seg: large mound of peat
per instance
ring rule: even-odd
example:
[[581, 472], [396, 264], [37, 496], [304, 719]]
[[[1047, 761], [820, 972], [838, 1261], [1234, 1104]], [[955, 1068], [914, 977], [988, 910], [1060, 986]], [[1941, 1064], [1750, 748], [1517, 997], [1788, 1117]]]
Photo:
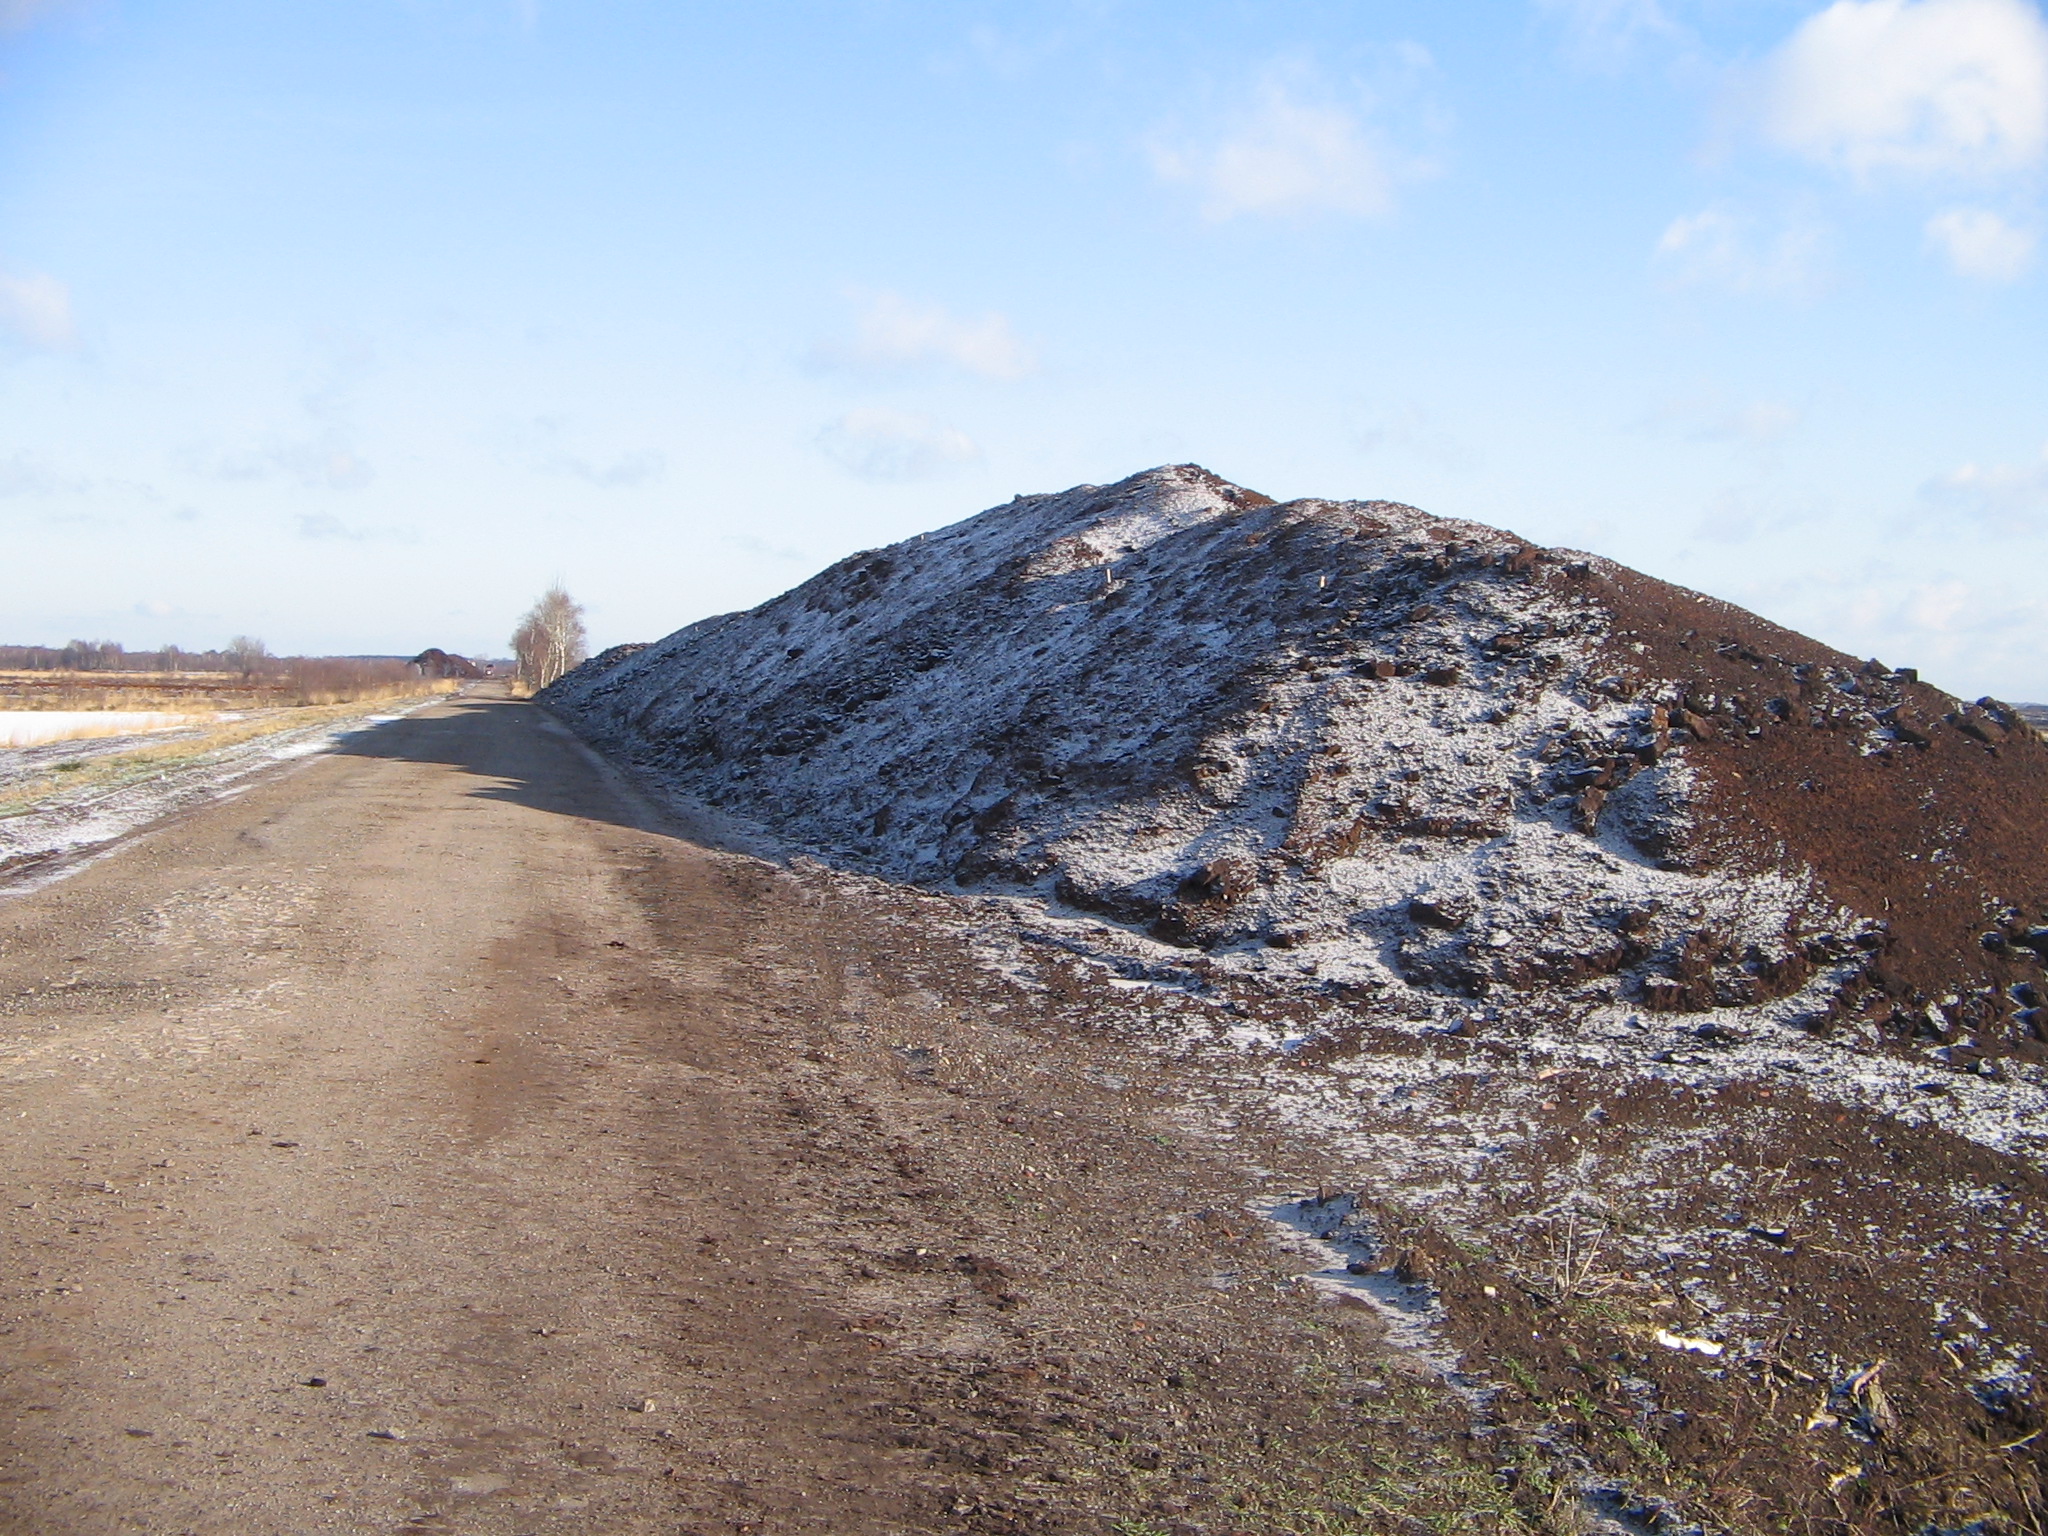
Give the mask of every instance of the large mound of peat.
[[1591, 556], [1537, 548], [1506, 532], [1385, 502], [1273, 501], [1188, 465], [998, 506], [939, 532], [848, 559], [755, 610], [699, 622], [654, 645], [609, 651], [553, 687], [544, 700], [602, 746], [676, 787], [846, 865], [895, 880], [1033, 898], [1119, 924], [1157, 964], [1320, 988], [1356, 1008], [1477, 1029], [1503, 1011], [1525, 1021], [1728, 1011], [1942, 1053], [1947, 1066], [2042, 1057], [2038, 920], [2048, 896], [2048, 745], [1995, 700], [1965, 706], [1905, 672], [1848, 656], [1735, 608]]
[[931, 535], [851, 558], [763, 606], [602, 655], [552, 688], [543, 701], [640, 776], [822, 857], [802, 878], [947, 912], [981, 971], [944, 991], [1148, 1064], [1187, 1136], [1237, 1151], [1258, 1174], [1311, 1169], [1295, 1219], [1341, 1239], [1354, 1209], [1379, 1211], [1370, 1282], [1424, 1293], [1475, 1386], [1473, 1444], [1503, 1458], [1496, 1475], [1552, 1518], [1572, 1489], [1601, 1531], [1883, 1533], [2039, 1528], [2047, 1409], [2038, 1375], [2048, 1116], [2041, 961], [2048, 944], [2048, 746], [2006, 705], [1958, 702], [1915, 678], [1606, 561], [1388, 502], [1272, 501], [1180, 465], [996, 508]]

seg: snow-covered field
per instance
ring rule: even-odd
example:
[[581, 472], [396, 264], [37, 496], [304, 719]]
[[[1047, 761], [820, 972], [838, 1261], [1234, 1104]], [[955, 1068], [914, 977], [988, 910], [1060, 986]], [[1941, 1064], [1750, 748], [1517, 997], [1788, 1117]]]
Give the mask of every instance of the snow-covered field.
[[[75, 788], [62, 789], [0, 819], [0, 892], [17, 895], [56, 880], [112, 849], [121, 839], [169, 815], [241, 792], [260, 771], [326, 752], [348, 735], [374, 730], [438, 699], [424, 698], [393, 705], [389, 700], [341, 713], [282, 712], [274, 727], [174, 762], [154, 762], [130, 775], [118, 770], [124, 747], [106, 738], [77, 748], [88, 771], [109, 769]], [[0, 791], [15, 782], [34, 780], [51, 767], [48, 743], [0, 760]]]
[[208, 723], [218, 717], [212, 713], [198, 714], [149, 711], [0, 711], [0, 748], [21, 748], [54, 742], [127, 736], [157, 732]]

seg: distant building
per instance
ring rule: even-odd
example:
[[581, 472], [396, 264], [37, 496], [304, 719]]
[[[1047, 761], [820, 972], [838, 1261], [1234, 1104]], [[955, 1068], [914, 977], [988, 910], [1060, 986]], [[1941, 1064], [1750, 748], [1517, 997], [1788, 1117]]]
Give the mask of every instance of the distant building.
[[447, 653], [439, 648], [429, 648], [410, 660], [409, 664], [419, 676], [431, 678], [480, 679], [489, 675], [485, 669], [463, 656]]

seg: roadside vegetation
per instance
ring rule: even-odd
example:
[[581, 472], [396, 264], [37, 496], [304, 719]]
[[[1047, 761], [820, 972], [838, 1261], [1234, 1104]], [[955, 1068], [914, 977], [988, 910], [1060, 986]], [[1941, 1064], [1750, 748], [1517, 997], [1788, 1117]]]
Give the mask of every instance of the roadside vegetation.
[[451, 692], [461, 685], [452, 679], [422, 676], [418, 668], [395, 658], [273, 656], [259, 638], [241, 635], [219, 650], [196, 653], [175, 646], [135, 653], [114, 642], [74, 641], [63, 647], [0, 646], [0, 744], [0, 783], [0, 817], [15, 815], [56, 798], [108, 789], [200, 764], [260, 738], [320, 727], [383, 704]]
[[100, 668], [73, 670], [19, 668], [0, 670], [0, 711], [157, 711], [189, 713], [275, 709], [375, 701], [447, 691], [447, 680], [422, 678], [405, 662], [387, 659], [271, 657], [266, 654], [240, 665], [205, 670], [181, 669]]
[[537, 693], [586, 660], [589, 654], [582, 609], [557, 582], [542, 595], [521, 621], [512, 638], [516, 669], [513, 692], [522, 698]]

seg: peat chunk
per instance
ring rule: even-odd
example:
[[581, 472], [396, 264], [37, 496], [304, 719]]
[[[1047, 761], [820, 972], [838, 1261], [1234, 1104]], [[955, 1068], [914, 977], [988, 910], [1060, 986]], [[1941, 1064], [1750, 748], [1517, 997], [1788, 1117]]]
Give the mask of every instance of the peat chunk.
[[1463, 926], [1470, 916], [1470, 906], [1453, 898], [1413, 898], [1407, 904], [1407, 915], [1419, 925], [1446, 930], [1454, 930]]
[[1951, 718], [1952, 723], [1964, 734], [1986, 746], [2001, 746], [2007, 739], [2007, 731], [1995, 718], [1980, 706], [1973, 704]]
[[1246, 860], [1226, 857], [1206, 863], [1185, 878], [1179, 890], [1183, 899], [1226, 904], [1240, 899], [1251, 891], [1255, 883], [1251, 866]]
[[1682, 1011], [1685, 1006], [1686, 986], [1673, 978], [1653, 976], [1643, 979], [1640, 988], [1640, 999], [1644, 1007], [1650, 1011], [1667, 1012]]
[[1929, 726], [1905, 707], [1901, 706], [1889, 714], [1888, 726], [1897, 740], [1913, 746], [1924, 747], [1930, 744]]
[[1574, 808], [1574, 825], [1580, 833], [1590, 836], [1597, 830], [1599, 817], [1608, 797], [1608, 791], [1596, 786], [1586, 788], [1579, 793]]

